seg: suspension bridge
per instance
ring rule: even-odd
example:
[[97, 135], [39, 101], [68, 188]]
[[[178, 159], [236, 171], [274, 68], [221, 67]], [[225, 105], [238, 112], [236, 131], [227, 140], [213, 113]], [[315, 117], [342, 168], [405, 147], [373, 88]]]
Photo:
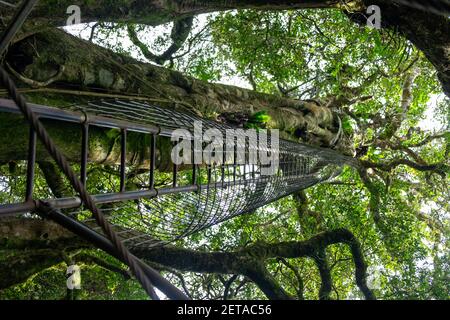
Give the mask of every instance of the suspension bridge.
[[[150, 247], [161, 246], [242, 214], [247, 214], [276, 200], [336, 176], [344, 164], [352, 164], [353, 160], [334, 151], [285, 140], [280, 140], [278, 147], [244, 144], [245, 154], [262, 151], [277, 154], [280, 166], [273, 175], [262, 175], [263, 163], [240, 163], [225, 160], [218, 164], [195, 164], [188, 168], [172, 164], [171, 181], [168, 185], [156, 186], [155, 181], [158, 172], [156, 165], [159, 139], [170, 139], [174, 130], [183, 129], [193, 133], [195, 121], [202, 121], [204, 131], [214, 128], [223, 133], [232, 128], [224, 124], [206, 120], [191, 114], [146, 102], [121, 99], [95, 100], [68, 108], [58, 108], [28, 103], [18, 91], [7, 72], [0, 67], [1, 82], [7, 89], [12, 99], [0, 99], [0, 112], [22, 114], [29, 125], [28, 153], [26, 175], [26, 187], [22, 199], [0, 204], [0, 217], [11, 215], [36, 214], [53, 220], [129, 265], [130, 269], [153, 299], [158, 299], [153, 287], [157, 287], [171, 299], [186, 299], [185, 295], [166, 280], [156, 271], [131, 254], [128, 249], [141, 246]], [[120, 141], [120, 163], [118, 170], [119, 181], [115, 189], [107, 193], [91, 194], [87, 193], [90, 132], [96, 128], [119, 131]], [[37, 142], [42, 143], [68, 179], [74, 190], [71, 197], [52, 197], [41, 199], [35, 197]], [[145, 174], [148, 180], [144, 188], [127, 190], [127, 152], [129, 148], [128, 136], [133, 133], [145, 136], [148, 143], [140, 146], [148, 149], [148, 167]], [[56, 123], [77, 125], [81, 133], [78, 172], [71, 167], [75, 164], [67, 161], [47, 131], [45, 119]], [[25, 0], [3, 34], [0, 43], [1, 55], [25, 20], [36, 1]]]

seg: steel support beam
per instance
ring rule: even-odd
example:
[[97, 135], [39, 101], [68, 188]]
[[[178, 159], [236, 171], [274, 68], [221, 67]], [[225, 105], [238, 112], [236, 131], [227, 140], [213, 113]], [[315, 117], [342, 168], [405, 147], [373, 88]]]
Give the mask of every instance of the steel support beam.
[[[38, 205], [38, 213], [45, 218], [51, 219], [65, 228], [101, 249], [107, 253], [124, 262], [119, 253], [118, 254], [110, 240], [81, 223], [60, 212], [59, 210], [44, 206]], [[143, 262], [138, 258], [134, 256], [140, 265], [142, 269], [151, 282], [156, 287], [168, 297], [175, 300], [189, 300], [189, 298], [156, 271]]]
[[0, 42], [0, 56], [3, 54], [14, 37], [23, 24], [38, 0], [24, 0], [21, 5], [17, 10], [15, 15], [12, 18], [6, 30], [2, 34]]

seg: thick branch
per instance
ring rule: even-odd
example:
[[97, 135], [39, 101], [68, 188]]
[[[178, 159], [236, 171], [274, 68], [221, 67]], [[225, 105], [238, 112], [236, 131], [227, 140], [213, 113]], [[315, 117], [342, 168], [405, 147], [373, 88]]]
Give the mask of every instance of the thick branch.
[[10, 257], [7, 256], [0, 260], [0, 289], [4, 289], [17, 284], [24, 282], [31, 276], [56, 264], [63, 262], [62, 256], [59, 252], [52, 249], [42, 249], [29, 252], [25, 252], [21, 254]]
[[[317, 235], [306, 241], [298, 241], [275, 243], [257, 243], [240, 250], [232, 252], [204, 252], [172, 247], [157, 248], [149, 250], [142, 248], [135, 248], [134, 253], [139, 257], [173, 267], [174, 268], [187, 271], [200, 272], [234, 274], [243, 274], [242, 266], [248, 265], [248, 257], [253, 258], [251, 264], [256, 265], [258, 261], [263, 261], [272, 258], [289, 258], [310, 257], [314, 258], [319, 250], [333, 244], [341, 243], [345, 243], [349, 245], [351, 249], [355, 266], [355, 275], [357, 284], [367, 299], [373, 299], [375, 295], [367, 288], [366, 281], [366, 265], [363, 258], [359, 243], [352, 233], [344, 229], [336, 229], [338, 230], [324, 232]], [[255, 281], [255, 274], [246, 276]], [[268, 282], [263, 285], [268, 285], [270, 278], [264, 278], [263, 280]], [[250, 273], [257, 271], [257, 270], [250, 270]], [[260, 269], [259, 274], [264, 274]]]
[[[339, 125], [334, 114], [326, 106], [319, 106], [314, 103], [260, 93], [232, 86], [212, 84], [189, 77], [177, 72], [137, 61], [131, 58], [110, 51], [57, 30], [53, 30], [31, 37], [14, 45], [7, 58], [12, 67], [31, 78], [36, 79], [52, 77], [58, 69], [55, 65], [65, 64], [64, 71], [57, 85], [70, 84], [70, 90], [85, 90], [90, 88], [94, 91], [102, 90], [110, 94], [121, 93], [131, 97], [148, 98], [149, 102], [173, 108], [183, 109], [201, 115], [211, 115], [212, 111], [218, 120], [223, 113], [248, 113], [264, 111], [270, 116], [268, 127], [280, 129], [285, 138], [302, 139], [308, 143], [324, 146], [332, 146], [339, 134]], [[64, 95], [58, 94], [58, 105], [66, 99], [72, 104], [75, 95]], [[80, 50], [87, 54], [80, 55]], [[41, 87], [40, 95], [44, 92]], [[24, 54], [28, 59], [23, 59]], [[30, 100], [34, 99], [32, 94]]]
[[410, 167], [416, 170], [424, 172], [427, 171], [434, 172], [440, 175], [445, 177], [445, 176], [449, 171], [449, 166], [443, 163], [427, 164], [419, 164], [407, 159], [396, 159], [389, 162], [379, 163], [369, 162], [371, 161], [359, 160], [363, 167], [368, 168], [376, 168], [388, 172], [392, 170], [401, 165], [405, 165]]
[[260, 262], [251, 262], [244, 270], [242, 274], [246, 276], [255, 283], [268, 298], [274, 300], [288, 300], [292, 298], [281, 286], [274, 278], [269, 272], [262, 261]]
[[127, 280], [131, 279], [131, 275], [129, 271], [122, 268], [106, 261], [105, 260], [85, 252], [80, 252], [73, 257], [74, 261], [78, 262], [79, 263], [90, 264], [94, 264], [101, 267], [106, 270], [119, 274], [126, 280]]
[[[380, 6], [382, 15], [382, 27], [390, 28], [403, 35], [415, 45], [418, 49], [422, 51], [431, 63], [435, 66], [440, 80], [443, 86], [443, 91], [450, 97], [450, 23], [448, 17], [437, 15], [417, 9], [410, 8], [391, 1], [383, 0], [362, 0], [367, 6], [376, 5]], [[351, 16], [352, 20], [365, 24], [368, 22], [359, 13]]]
[[[350, 246], [355, 266], [355, 273], [356, 283], [367, 299], [371, 299], [375, 297], [366, 284], [366, 267], [359, 243], [352, 233], [344, 229], [339, 229], [321, 233], [305, 241], [295, 241], [275, 243], [256, 243], [245, 248], [230, 252], [206, 252], [170, 246], [155, 248], [136, 247], [132, 249], [134, 254], [145, 260], [182, 271], [205, 273], [238, 274], [246, 276], [256, 283], [268, 297], [279, 299], [286, 299], [291, 298], [268, 272], [264, 265], [264, 261], [275, 258], [288, 258], [315, 257], [319, 251], [332, 244], [344, 243]], [[40, 236], [29, 237], [34, 233], [30, 230], [40, 230], [50, 224], [41, 220], [23, 219], [28, 227], [15, 234], [13, 229], [2, 227], [6, 225], [14, 226], [18, 225], [18, 219], [13, 219], [6, 223], [0, 223], [0, 239], [6, 239], [10, 244], [9, 249], [15, 248], [14, 243], [18, 243], [17, 239], [20, 234], [31, 240], [25, 241], [21, 240], [18, 247], [23, 248], [49, 249], [49, 241], [38, 240]], [[86, 248], [88, 245], [60, 227], [49, 223], [55, 227], [55, 234], [60, 234], [64, 239], [71, 240], [65, 246], [76, 248]], [[54, 235], [48, 235], [49, 238], [54, 238]], [[34, 243], [33, 247], [29, 243]]]
[[[402, 34], [424, 52], [427, 57], [436, 68], [446, 94], [450, 96], [450, 24], [447, 17], [442, 15], [434, 15], [427, 12], [399, 4], [389, 0], [366, 0], [346, 2], [335, 0], [299, 0], [295, 1], [281, 0], [271, 0], [263, 1], [259, 0], [209, 1], [179, 1], [175, 0], [121, 1], [99, 0], [92, 4], [81, 0], [63, 0], [55, 2], [41, 1], [31, 15], [33, 19], [27, 29], [35, 29], [40, 25], [65, 26], [69, 15], [65, 12], [70, 5], [79, 5], [82, 13], [82, 22], [86, 23], [99, 21], [146, 24], [154, 26], [199, 14], [219, 11], [239, 9], [276, 10], [289, 10], [311, 8], [337, 8], [354, 13], [352, 19], [366, 26], [365, 9], [361, 4], [370, 5], [377, 5], [381, 7], [383, 27], [391, 28]], [[7, 6], [0, 6], [0, 14], [5, 17], [12, 16], [14, 9]]]
[[39, 168], [40, 168], [44, 175], [45, 180], [52, 192], [55, 197], [60, 198], [70, 195], [70, 188], [65, 184], [61, 173], [60, 173], [58, 168], [54, 162], [46, 161], [38, 161]]
[[314, 259], [318, 268], [321, 279], [322, 280], [319, 293], [319, 299], [324, 300], [330, 300], [330, 294], [332, 289], [332, 285], [331, 270], [328, 264], [325, 249], [321, 248], [317, 253]]
[[[314, 8], [323, 8], [338, 7], [340, 1], [334, 0], [298, 0], [294, 1], [286, 0], [267, 1], [255, 0], [236, 0], [230, 1], [226, 0], [214, 1], [205, 0], [201, 1], [193, 0], [167, 0], [163, 1], [159, 0], [141, 0], [137, 1], [119, 0], [99, 0], [95, 2], [88, 2], [81, 0], [60, 0], [56, 2], [48, 0], [44, 0], [38, 2], [30, 17], [37, 21], [55, 26], [65, 26], [69, 16], [66, 12], [68, 7], [72, 5], [78, 5], [81, 10], [81, 22], [85, 23], [101, 21], [107, 22], [136, 23], [155, 26], [179, 19], [204, 13], [237, 9], [280, 10]], [[14, 9], [6, 6], [0, 6], [0, 11], [1, 15], [7, 17], [13, 15]]]
[[165, 62], [171, 59], [176, 52], [182, 48], [185, 42], [188, 37], [193, 25], [194, 17], [189, 17], [175, 21], [172, 29], [171, 36], [172, 44], [161, 54], [155, 54], [149, 49], [147, 45], [141, 42], [135, 29], [135, 26], [129, 25], [127, 29], [128, 30], [128, 34], [133, 44], [137, 46], [141, 51], [144, 56], [149, 60], [161, 65]]
[[391, 138], [398, 130], [406, 117], [411, 105], [413, 99], [413, 95], [412, 88], [415, 80], [418, 75], [418, 71], [419, 70], [415, 69], [406, 75], [403, 86], [401, 103], [400, 107], [400, 111], [394, 114], [389, 124], [381, 135], [381, 138], [386, 140]]

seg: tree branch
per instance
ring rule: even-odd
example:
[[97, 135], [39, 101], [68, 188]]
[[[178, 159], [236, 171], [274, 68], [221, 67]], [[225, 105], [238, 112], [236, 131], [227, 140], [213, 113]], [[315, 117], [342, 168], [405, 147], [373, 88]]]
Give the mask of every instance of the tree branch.
[[230, 290], [231, 286], [233, 283], [238, 277], [238, 275], [232, 275], [224, 284], [224, 290], [223, 299], [227, 301], [230, 295]]
[[434, 140], [439, 139], [446, 138], [444, 137], [450, 136], [450, 134], [447, 132], [443, 132], [441, 133], [437, 133], [433, 135], [430, 135], [425, 138], [421, 141], [417, 143], [412, 144], [408, 144], [408, 146], [406, 147], [413, 148], [420, 147], [425, 145], [429, 143]]
[[319, 250], [333, 244], [344, 243], [350, 246], [355, 266], [355, 273], [356, 283], [367, 299], [375, 299], [374, 295], [366, 285], [366, 265], [363, 258], [359, 243], [350, 231], [343, 229], [338, 229], [321, 233], [305, 241], [296, 241], [276, 243], [256, 243], [234, 252], [204, 252], [167, 246], [162, 248], [154, 248], [150, 250], [143, 248], [136, 248], [132, 251], [139, 257], [181, 270], [204, 273], [242, 274], [247, 276], [258, 284], [265, 293], [271, 296], [275, 295], [279, 298], [283, 296], [288, 299], [288, 295], [273, 283], [273, 279], [258, 262], [273, 258], [292, 258], [309, 257], [314, 258]]
[[295, 267], [283, 258], [279, 258], [278, 260], [289, 269], [293, 272], [297, 279], [298, 285], [296, 288], [296, 290], [297, 296], [299, 300], [304, 300], [304, 283], [303, 279], [298, 270], [299, 269]]
[[402, 97], [400, 107], [400, 112], [396, 112], [392, 117], [391, 121], [386, 127], [386, 129], [381, 134], [381, 139], [386, 140], [390, 139], [393, 135], [397, 132], [405, 118], [413, 100], [412, 88], [415, 80], [419, 74], [418, 69], [415, 69], [411, 72], [410, 72], [405, 76], [402, 93]]
[[361, 165], [365, 168], [376, 168], [388, 172], [392, 170], [401, 165], [405, 165], [422, 172], [429, 171], [436, 173], [444, 177], [448, 174], [449, 170], [449, 166], [443, 163], [427, 164], [419, 164], [407, 159], [396, 159], [389, 162], [381, 163], [376, 163], [364, 160], [360, 160]]
[[141, 51], [144, 56], [149, 60], [161, 65], [165, 62], [171, 59], [176, 52], [182, 48], [184, 44], [188, 37], [193, 25], [193, 16], [185, 18], [175, 21], [172, 29], [171, 36], [172, 43], [169, 48], [165, 50], [162, 54], [158, 55], [151, 52], [149, 48], [142, 42], [140, 40], [134, 26], [128, 24], [127, 29], [130, 39]]
[[321, 279], [321, 284], [319, 292], [319, 300], [329, 300], [332, 287], [331, 270], [328, 264], [325, 248], [318, 249], [317, 255], [314, 256], [314, 260], [318, 268]]
[[189, 290], [186, 284], [183, 274], [177, 271], [172, 268], [156, 263], [150, 262], [147, 263], [156, 270], [160, 271], [164, 271], [172, 274], [178, 278], [185, 293], [189, 298], [193, 299], [193, 297], [189, 291]]
[[268, 271], [263, 261], [253, 260], [249, 264], [245, 266], [243, 271], [240, 273], [246, 276], [258, 286], [261, 290], [269, 299], [276, 300], [288, 300], [293, 299], [281, 286]]
[[131, 279], [131, 275], [129, 271], [106, 261], [105, 260], [90, 254], [86, 252], [82, 252], [78, 253], [72, 257], [76, 262], [80, 262], [86, 264], [94, 264], [99, 266], [106, 270], [116, 273], [120, 274], [125, 280], [127, 280]]
[[41, 249], [33, 251], [27, 251], [10, 257], [6, 256], [0, 260], [0, 289], [4, 289], [23, 282], [27, 280], [31, 276], [59, 263], [64, 262], [61, 252], [50, 249]]
[[59, 65], [59, 69], [55, 75], [44, 81], [39, 81], [28, 78], [22, 75], [12, 68], [8, 62], [5, 62], [6, 66], [11, 73], [17, 78], [24, 83], [27, 84], [33, 88], [38, 88], [45, 87], [51, 84], [56, 81], [60, 80], [64, 72], [65, 68], [63, 65]]
[[[257, 242], [244, 248], [229, 252], [207, 252], [182, 248], [168, 245], [163, 247], [151, 248], [140, 247], [132, 248], [132, 252], [137, 256], [147, 261], [182, 271], [244, 275], [253, 281], [270, 299], [287, 299], [291, 298], [266, 269], [265, 263], [268, 259], [281, 258], [287, 258], [316, 257], [318, 252], [333, 244], [344, 243], [350, 246], [355, 266], [355, 273], [356, 283], [367, 299], [376, 298], [366, 284], [366, 266], [358, 241], [351, 232], [345, 229], [335, 229], [337, 230], [323, 232], [305, 241], [294, 241], [274, 243]], [[7, 239], [9, 249], [20, 248], [35, 248], [36, 250], [53, 248], [92, 248], [92, 246], [79, 239], [55, 224], [37, 219], [13, 219], [6, 223], [0, 223], [0, 239]], [[42, 240], [39, 232], [34, 234], [31, 230], [41, 230], [48, 225], [53, 226], [53, 233], [47, 235], [48, 240]], [[17, 225], [20, 220], [24, 221], [28, 227], [19, 232]], [[58, 241], [49, 241], [59, 234], [62, 238]], [[17, 241], [21, 234], [26, 240]], [[0, 268], [4, 272], [6, 268]]]
[[62, 176], [59, 170], [54, 162], [48, 161], [37, 161], [39, 167], [43, 173], [47, 184], [55, 197], [60, 198], [70, 195], [70, 188], [65, 184]]
[[381, 193], [378, 187], [373, 183], [369, 177], [366, 169], [359, 169], [358, 172], [362, 181], [364, 185], [368, 190], [370, 195], [369, 204], [369, 210], [376, 225], [382, 232], [384, 229], [381, 224], [380, 205], [381, 201]]

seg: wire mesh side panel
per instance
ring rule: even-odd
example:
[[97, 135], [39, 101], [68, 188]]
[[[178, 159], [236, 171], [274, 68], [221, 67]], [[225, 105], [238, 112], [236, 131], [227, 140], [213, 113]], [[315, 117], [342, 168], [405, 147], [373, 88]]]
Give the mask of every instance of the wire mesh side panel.
[[[156, 126], [166, 129], [165, 132], [178, 129], [185, 129], [193, 133], [195, 123], [201, 123], [203, 132], [209, 129], [217, 129], [226, 135], [226, 129], [236, 129], [235, 127], [205, 119], [199, 117], [185, 112], [181, 112], [163, 107], [137, 101], [113, 99], [115, 100], [105, 100], [93, 101], [85, 105], [74, 105], [69, 108], [76, 111], [81, 111], [86, 114], [93, 114], [119, 120], [124, 120], [133, 123], [138, 123]], [[316, 147], [300, 143], [284, 140], [280, 140], [280, 152], [292, 152], [292, 153], [319, 159], [329, 164], [335, 164], [339, 166], [350, 163], [353, 159], [329, 149]], [[258, 150], [261, 149], [257, 146], [252, 146]]]
[[[248, 144], [243, 139], [246, 159], [245, 164], [237, 164], [233, 161], [225, 161], [219, 164], [209, 166], [203, 165], [198, 168], [204, 171], [207, 178], [206, 184], [200, 184], [196, 192], [165, 194], [150, 198], [142, 198], [126, 202], [106, 204], [102, 210], [128, 246], [144, 246], [148, 247], [162, 245], [242, 214], [247, 213], [301, 189], [305, 189], [329, 178], [336, 174], [342, 164], [346, 163], [349, 159], [333, 151], [309, 146], [280, 139], [278, 148], [273, 148], [269, 140], [270, 147], [263, 147], [259, 144]], [[225, 135], [227, 129], [233, 129], [232, 127], [211, 121], [205, 120], [192, 115], [136, 101], [109, 100], [92, 102], [85, 106], [77, 106], [76, 110], [81, 110], [85, 113], [131, 122], [160, 126], [166, 133], [176, 129], [185, 129], [193, 133], [195, 122], [202, 122], [202, 134], [209, 129], [217, 129]], [[248, 163], [249, 152], [259, 152], [263, 148], [270, 153], [278, 153], [279, 167], [272, 175], [262, 175], [263, 166], [259, 160], [255, 163]], [[90, 220], [85, 218], [84, 223], [91, 224]]]

